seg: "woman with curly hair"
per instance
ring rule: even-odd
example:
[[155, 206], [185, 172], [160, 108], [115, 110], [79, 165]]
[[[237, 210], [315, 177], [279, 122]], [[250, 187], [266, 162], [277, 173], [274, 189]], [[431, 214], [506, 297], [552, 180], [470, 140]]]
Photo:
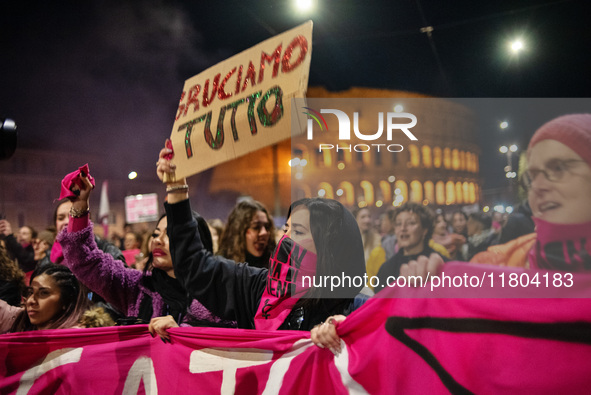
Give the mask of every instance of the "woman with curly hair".
[[25, 288], [25, 274], [19, 267], [17, 263], [10, 259], [5, 248], [0, 243], [0, 299], [13, 306], [19, 306], [21, 303], [21, 296]]
[[246, 262], [251, 266], [263, 268], [267, 267], [270, 256], [276, 245], [274, 237], [275, 233], [275, 229], [272, 218], [263, 204], [254, 200], [246, 200], [237, 204], [229, 215], [226, 225], [220, 239], [218, 254], [228, 259], [238, 262]]

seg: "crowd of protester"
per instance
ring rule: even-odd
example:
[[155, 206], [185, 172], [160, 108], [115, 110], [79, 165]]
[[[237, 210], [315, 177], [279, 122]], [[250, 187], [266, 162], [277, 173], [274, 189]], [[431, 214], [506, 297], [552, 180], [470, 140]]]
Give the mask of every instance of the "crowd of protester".
[[[226, 222], [213, 218], [207, 220], [191, 209], [186, 179], [166, 183], [167, 199], [165, 211], [150, 233], [140, 233], [127, 225], [123, 235], [115, 234], [108, 241], [95, 235], [88, 208], [94, 182], [86, 166], [64, 177], [66, 189], [55, 208], [54, 222], [39, 232], [26, 225], [17, 229], [5, 219], [0, 220], [0, 333], [35, 330], [149, 323], [150, 331], [165, 340], [169, 338], [167, 329], [177, 326], [221, 326], [230, 328], [311, 330], [312, 340], [318, 345], [339, 352], [336, 325], [370, 297], [359, 286], [344, 290], [340, 294], [315, 285], [287, 287], [296, 266], [300, 273], [319, 277], [339, 273], [355, 276], [377, 276], [383, 283], [388, 276], [425, 275], [427, 270], [433, 275], [448, 261], [460, 261], [550, 270], [575, 271], [591, 270], [589, 247], [579, 241], [590, 231], [591, 211], [587, 202], [591, 192], [591, 114], [573, 114], [548, 121], [533, 135], [528, 150], [528, 165], [522, 180], [529, 197], [511, 215], [467, 210], [445, 211], [410, 202], [383, 211], [376, 223], [369, 208], [353, 210], [332, 199], [306, 198], [292, 203], [282, 233], [277, 237], [273, 219], [264, 205], [254, 200], [240, 200], [229, 214]], [[171, 161], [172, 150], [164, 147], [158, 157], [156, 174], [161, 180], [176, 169]], [[581, 250], [573, 252], [573, 245]]]

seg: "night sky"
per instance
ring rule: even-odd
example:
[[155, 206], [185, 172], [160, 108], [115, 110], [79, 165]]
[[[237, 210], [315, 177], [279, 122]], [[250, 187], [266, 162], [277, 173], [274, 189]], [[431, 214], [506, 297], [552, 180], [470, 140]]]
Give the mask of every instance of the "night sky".
[[[306, 16], [293, 11], [292, 2], [281, 0], [182, 2], [99, 1], [29, 2], [6, 0], [0, 3], [0, 116], [13, 118], [19, 127], [19, 147], [61, 149], [105, 155], [109, 160], [103, 171], [111, 178], [125, 178], [130, 170], [137, 170], [141, 177], [154, 177], [153, 164], [164, 139], [170, 134], [184, 80], [215, 64], [272, 36], [312, 19], [314, 23], [312, 59], [309, 84], [335, 90], [358, 86], [412, 91], [442, 97], [475, 98], [586, 98], [591, 91], [591, 67], [587, 1], [540, 1], [344, 0], [316, 1], [316, 9]], [[526, 140], [533, 130], [509, 130], [503, 134], [491, 126], [491, 131], [479, 137], [483, 152], [482, 159], [492, 158], [502, 167], [503, 158], [498, 158], [497, 146], [507, 141], [507, 133], [515, 133], [514, 140]], [[517, 36], [523, 37], [526, 48], [518, 57], [508, 55], [508, 41]], [[481, 162], [481, 168], [489, 186], [495, 186], [494, 176], [498, 174], [502, 183], [502, 172], [486, 173], [489, 166]], [[515, 107], [499, 108], [498, 120], [505, 119]], [[426, 26], [433, 26], [431, 38], [419, 30]]]

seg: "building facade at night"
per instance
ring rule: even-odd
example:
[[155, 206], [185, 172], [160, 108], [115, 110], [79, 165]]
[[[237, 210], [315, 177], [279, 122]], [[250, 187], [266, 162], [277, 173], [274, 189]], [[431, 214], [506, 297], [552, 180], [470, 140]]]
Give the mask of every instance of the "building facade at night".
[[[368, 144], [355, 145], [353, 140], [349, 147], [338, 140], [338, 135], [333, 133], [323, 138], [322, 142], [335, 146], [339, 145], [346, 149], [320, 149], [318, 143], [302, 137], [292, 139], [292, 199], [308, 196], [322, 196], [339, 200], [349, 208], [362, 207], [379, 207], [397, 206], [409, 200], [436, 208], [454, 207], [477, 204], [480, 200], [481, 184], [479, 176], [479, 148], [476, 142], [476, 124], [473, 113], [465, 107], [450, 101], [404, 92], [357, 88], [348, 91], [335, 93], [319, 88], [311, 88], [308, 92], [308, 98], [356, 98], [354, 111], [360, 113], [359, 130], [376, 130], [376, 119], [364, 124], [363, 115], [372, 112], [365, 107], [366, 99], [375, 98], [392, 99], [392, 110], [407, 111], [415, 115], [419, 121], [413, 131], [419, 140], [401, 139], [399, 152], [391, 152], [383, 147], [379, 150], [368, 148]], [[327, 116], [328, 130], [335, 130], [336, 117]]]

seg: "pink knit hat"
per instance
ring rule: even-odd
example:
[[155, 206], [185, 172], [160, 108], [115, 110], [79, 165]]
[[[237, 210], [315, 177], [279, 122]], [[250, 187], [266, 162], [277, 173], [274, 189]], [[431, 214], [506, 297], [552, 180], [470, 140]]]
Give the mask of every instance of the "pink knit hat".
[[541, 126], [534, 134], [529, 143], [528, 150], [532, 148], [534, 145], [543, 140], [555, 140], [567, 146], [575, 152], [591, 166], [591, 114], [571, 114], [558, 117]]

